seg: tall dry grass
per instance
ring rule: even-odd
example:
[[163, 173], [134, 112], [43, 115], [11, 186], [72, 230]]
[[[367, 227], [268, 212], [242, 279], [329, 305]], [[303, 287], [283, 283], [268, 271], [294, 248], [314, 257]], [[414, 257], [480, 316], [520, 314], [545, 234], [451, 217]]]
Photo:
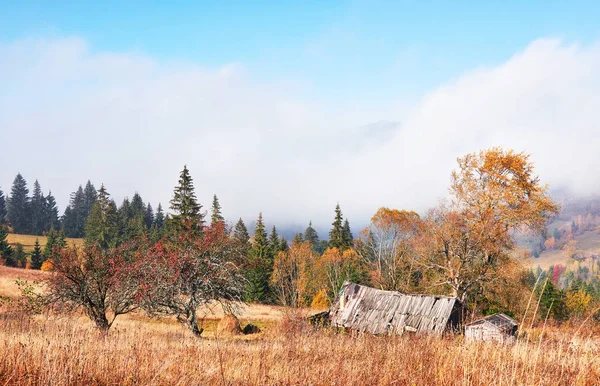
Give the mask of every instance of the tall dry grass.
[[590, 329], [575, 337], [573, 331], [547, 327], [542, 335], [540, 328], [530, 331], [528, 337], [511, 346], [491, 344], [466, 344], [462, 338], [402, 337], [379, 337], [347, 334], [309, 328], [296, 316], [285, 315], [280, 324], [254, 337], [197, 339], [171, 321], [155, 321], [139, 316], [122, 319], [107, 335], [97, 331], [84, 317], [75, 319], [38, 317], [30, 319], [23, 315], [0, 313], [0, 384], [15, 385], [112, 385], [116, 384], [133, 385], [329, 385], [572, 385], [600, 385], [600, 346]]

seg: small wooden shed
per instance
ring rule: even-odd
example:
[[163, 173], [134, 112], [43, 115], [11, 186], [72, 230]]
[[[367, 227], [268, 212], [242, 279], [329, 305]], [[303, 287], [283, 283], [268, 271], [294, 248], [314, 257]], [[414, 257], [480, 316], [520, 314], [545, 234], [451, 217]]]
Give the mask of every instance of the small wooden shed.
[[385, 291], [345, 281], [329, 312], [329, 317], [332, 327], [342, 327], [362, 332], [367, 332], [378, 335], [383, 334], [401, 334], [405, 332], [441, 334], [449, 330], [459, 330], [462, 314], [462, 305], [458, 299], [451, 297], [424, 295], [410, 295], [392, 291]]
[[510, 343], [514, 342], [516, 333], [518, 328], [518, 323], [510, 317], [502, 313], [497, 313], [485, 317], [474, 322], [470, 323], [465, 326], [465, 334], [466, 340], [471, 342], [476, 341], [494, 341], [504, 343]]

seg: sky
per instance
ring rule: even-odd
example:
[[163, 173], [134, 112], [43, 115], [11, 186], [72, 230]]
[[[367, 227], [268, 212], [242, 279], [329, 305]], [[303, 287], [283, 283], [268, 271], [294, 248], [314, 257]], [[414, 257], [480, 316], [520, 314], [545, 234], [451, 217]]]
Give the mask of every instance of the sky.
[[363, 1], [197, 2], [43, 2], [23, 1], [0, 3], [0, 189], [7, 193], [16, 173], [21, 172], [30, 184], [37, 178], [44, 190], [52, 190], [62, 212], [71, 192], [89, 179], [98, 187], [102, 182], [117, 202], [137, 191], [151, 204], [167, 206], [182, 166], [188, 164], [200, 202], [207, 208], [216, 193], [229, 222], [241, 217], [249, 224], [262, 212], [268, 224], [301, 229], [311, 220], [322, 233], [328, 229], [337, 202], [355, 228], [363, 227], [380, 206], [423, 212], [445, 196], [457, 157], [495, 145], [529, 153], [543, 182], [575, 194], [600, 194], [600, 127], [600, 71], [600, 3], [594, 2], [391, 2]]

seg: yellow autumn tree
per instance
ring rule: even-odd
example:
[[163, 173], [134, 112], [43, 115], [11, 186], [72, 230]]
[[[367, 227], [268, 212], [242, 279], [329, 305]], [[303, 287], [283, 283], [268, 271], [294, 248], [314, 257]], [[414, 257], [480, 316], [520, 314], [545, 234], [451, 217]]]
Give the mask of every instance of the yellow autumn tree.
[[512, 234], [524, 228], [541, 233], [549, 218], [558, 213], [559, 207], [549, 196], [547, 186], [541, 184], [534, 172], [534, 167], [529, 155], [496, 147], [476, 153], [469, 154], [458, 159], [459, 168], [452, 173], [450, 192], [453, 200], [431, 211], [425, 219], [423, 230], [416, 239], [415, 247], [418, 251], [416, 261], [424, 270], [437, 273], [431, 287], [440, 286], [447, 289], [450, 294], [464, 301], [472, 294], [476, 295], [483, 286], [494, 282], [502, 275], [503, 267], [511, 263], [513, 244]]
[[279, 252], [275, 259], [271, 279], [271, 284], [280, 305], [295, 307], [306, 305], [313, 296], [309, 289], [311, 274], [311, 269], [315, 256], [310, 242], [294, 242], [288, 251]]
[[593, 300], [592, 296], [588, 293], [582, 289], [577, 290], [569, 291], [566, 296], [566, 305], [569, 312], [571, 316], [578, 319], [582, 317], [591, 309]]

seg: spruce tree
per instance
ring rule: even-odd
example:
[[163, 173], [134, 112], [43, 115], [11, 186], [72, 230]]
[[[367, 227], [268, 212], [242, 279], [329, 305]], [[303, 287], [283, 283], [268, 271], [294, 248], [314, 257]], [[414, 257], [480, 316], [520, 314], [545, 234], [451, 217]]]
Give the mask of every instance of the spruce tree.
[[17, 243], [14, 251], [11, 263], [12, 266], [20, 267], [21, 268], [25, 268], [27, 261], [27, 254], [25, 253], [23, 245], [21, 243]]
[[345, 219], [343, 228], [343, 232], [342, 236], [343, 244], [342, 249], [348, 249], [353, 247], [353, 236], [350, 227], [348, 219]]
[[59, 231], [53, 228], [48, 232], [48, 233], [44, 250], [43, 254], [45, 259], [53, 258], [54, 248], [62, 248], [66, 247], [66, 242], [65, 235], [63, 231]]
[[28, 234], [30, 230], [30, 219], [29, 206], [30, 200], [28, 196], [29, 192], [26, 181], [20, 173], [15, 177], [8, 202], [7, 211], [7, 218], [15, 233]]
[[36, 235], [40, 235], [44, 232], [45, 212], [45, 198], [42, 192], [41, 187], [37, 179], [36, 179], [33, 186], [33, 190], [31, 199], [30, 204], [30, 233]]
[[144, 221], [147, 229], [151, 228], [154, 222], [154, 212], [152, 207], [150, 203], [148, 203], [146, 209], [144, 216]]
[[344, 246], [343, 216], [341, 209], [339, 204], [337, 204], [335, 210], [335, 216], [334, 220], [332, 224], [332, 228], [329, 234], [329, 246], [337, 248], [341, 250]]
[[234, 228], [234, 238], [240, 242], [241, 243], [247, 243], [249, 240], [249, 234], [247, 228], [244, 223], [241, 217], [236, 224]]
[[280, 239], [279, 243], [280, 251], [286, 252], [285, 251], [289, 250], [289, 246], [287, 241], [284, 236], [281, 236]]
[[262, 213], [260, 213], [256, 224], [253, 243], [249, 253], [249, 262], [246, 274], [247, 284], [245, 294], [246, 301], [263, 302], [268, 301], [269, 295], [269, 281], [271, 274], [273, 261], [270, 257], [270, 253], [267, 233], [265, 227], [262, 217]]
[[164, 211], [163, 211], [161, 203], [159, 203], [157, 209], [156, 214], [154, 219], [154, 223], [157, 229], [163, 229], [165, 220]]
[[46, 197], [45, 204], [45, 214], [46, 218], [45, 220], [44, 231], [47, 232], [53, 228], [57, 229], [60, 227], [58, 209], [55, 199], [50, 190]]
[[272, 229], [268, 242], [269, 244], [269, 257], [272, 261], [276, 257], [281, 249], [280, 248], [280, 240], [275, 226], [273, 226]]
[[201, 233], [204, 223], [204, 215], [201, 211], [202, 207], [197, 201], [193, 184], [193, 180], [189, 173], [186, 165], [180, 174], [179, 183], [175, 188], [173, 198], [171, 201], [171, 210], [173, 211], [169, 223], [169, 232], [182, 233], [190, 232], [197, 235]]
[[84, 216], [84, 221], [87, 220], [87, 217], [91, 211], [93, 206], [97, 199], [97, 192], [93, 184], [88, 180], [85, 186], [83, 193], [83, 208], [82, 212]]
[[211, 213], [211, 224], [214, 225], [222, 221], [224, 221], [224, 219], [221, 212], [221, 207], [217, 197], [216, 194], [213, 196], [213, 200]]
[[31, 254], [31, 268], [39, 270], [41, 267], [45, 259], [44, 258], [41, 247], [40, 246], [39, 241], [36, 237], [35, 245], [34, 243], [34, 248]]
[[6, 225], [0, 224], [0, 258], [6, 263], [8, 263], [12, 257], [13, 250], [9, 243], [7, 239], [8, 235], [8, 231]]
[[304, 237], [302, 233], [301, 232], [297, 232], [299, 233], [296, 233], [293, 239], [293, 244], [300, 244], [304, 242]]
[[102, 250], [106, 250], [117, 245], [119, 228], [118, 223], [117, 212], [115, 203], [109, 198], [109, 194], [103, 184], [98, 192], [98, 197], [86, 222], [85, 241], [86, 247], [96, 246]]
[[85, 227], [85, 222], [89, 213], [87, 209], [86, 197], [82, 186], [80, 185], [77, 190], [71, 194], [69, 206], [65, 210], [63, 217], [63, 227], [64, 231], [68, 237], [79, 238], [84, 237]]
[[122, 241], [134, 239], [141, 237], [145, 234], [147, 230], [145, 220], [146, 207], [140, 195], [136, 192], [133, 197], [130, 204], [129, 209], [127, 212], [127, 218], [125, 226], [125, 231], [122, 237]]
[[310, 221], [308, 226], [305, 230], [304, 235], [304, 239], [305, 241], [309, 241], [314, 251], [317, 247], [319, 242], [319, 237], [317, 232], [312, 226], [312, 221]]
[[6, 221], [6, 213], [7, 215], [6, 208], [6, 200], [4, 194], [2, 190], [0, 190], [0, 226], [4, 224]]

